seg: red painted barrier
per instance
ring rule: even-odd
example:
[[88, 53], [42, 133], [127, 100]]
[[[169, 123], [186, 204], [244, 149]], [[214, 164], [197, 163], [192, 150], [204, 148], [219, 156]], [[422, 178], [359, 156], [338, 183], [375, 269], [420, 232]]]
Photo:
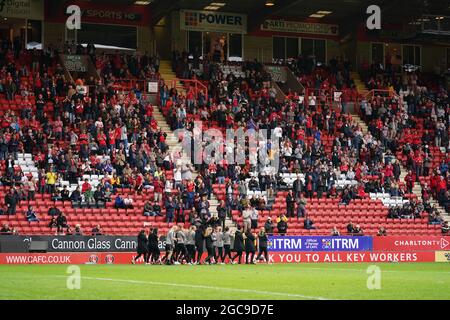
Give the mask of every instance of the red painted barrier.
[[435, 252], [385, 252], [379, 251], [381, 252], [310, 252], [312, 253], [304, 252], [283, 252], [270, 254], [272, 259], [271, 262], [278, 263], [325, 263], [329, 262], [334, 263], [364, 263], [399, 262], [435, 262]]
[[[435, 251], [422, 251], [416, 252], [412, 251], [404, 252], [379, 252], [275, 252], [269, 253], [269, 262], [276, 263], [322, 263], [326, 262], [337, 263], [367, 262], [369, 263], [392, 262], [435, 262]], [[114, 253], [42, 253], [22, 254], [6, 253], [0, 254], [0, 264], [84, 264], [88, 263], [95, 264], [130, 264], [131, 260], [135, 253], [129, 253]], [[143, 260], [141, 257], [137, 263], [142, 264]]]
[[373, 237], [373, 250], [376, 251], [429, 251], [446, 250], [450, 250], [450, 237], [428, 236], [389, 236], [385, 237]]

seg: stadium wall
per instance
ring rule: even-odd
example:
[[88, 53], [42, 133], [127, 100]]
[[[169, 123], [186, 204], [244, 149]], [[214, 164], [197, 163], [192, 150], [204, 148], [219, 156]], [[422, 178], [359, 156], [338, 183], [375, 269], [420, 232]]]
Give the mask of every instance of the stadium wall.
[[183, 30], [180, 29], [180, 15], [179, 11], [172, 11], [170, 15], [170, 30], [171, 46], [170, 44], [171, 51], [173, 50], [177, 50], [181, 52], [184, 50], [187, 50], [188, 44], [187, 35], [187, 31]]
[[54, 46], [61, 45], [59, 44], [64, 43], [65, 32], [65, 28], [64, 24], [60, 23], [53, 23], [44, 21], [43, 33], [44, 35], [43, 40], [44, 38], [44, 46], [47, 46], [51, 44]]
[[422, 48], [422, 62], [423, 70], [429, 72], [437, 73], [438, 74], [447, 68], [447, 48], [450, 48], [450, 46], [447, 47], [443, 46], [435, 46], [423, 45]]
[[[372, 237], [368, 236], [360, 237], [344, 236], [340, 237], [318, 236], [272, 236], [269, 240], [269, 262], [280, 263], [363, 262], [450, 262], [450, 237], [418, 237], [402, 236]], [[136, 246], [136, 237], [94, 236], [35, 236], [31, 237], [21, 236], [3, 236], [0, 240], [0, 264], [82, 264], [86, 263], [111, 264], [127, 264], [133, 256]], [[28, 244], [32, 241], [48, 241], [49, 245], [46, 253], [27, 253]], [[159, 246], [164, 253], [165, 238], [161, 236]]]
[[[388, 262], [403, 263], [426, 262], [450, 262], [450, 251], [444, 251], [434, 252], [430, 251], [390, 252], [384, 252], [292, 252], [288, 253], [278, 252], [269, 252], [269, 262], [274, 263], [384, 263]], [[132, 259], [136, 254], [133, 252], [106, 252], [74, 253], [67, 252], [63, 253], [33, 253], [29, 254], [5, 253], [0, 253], [0, 264], [12, 265], [25, 264], [129, 264]], [[144, 262], [142, 257], [136, 261], [141, 264]]]

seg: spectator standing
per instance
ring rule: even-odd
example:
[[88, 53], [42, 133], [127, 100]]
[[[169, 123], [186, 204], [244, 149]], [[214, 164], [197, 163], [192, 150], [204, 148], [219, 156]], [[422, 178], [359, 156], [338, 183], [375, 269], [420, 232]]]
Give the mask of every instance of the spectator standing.
[[277, 225], [278, 233], [282, 236], [284, 236], [286, 234], [288, 227], [287, 221], [288, 221], [287, 217], [283, 214], [281, 216], [277, 218]]
[[245, 237], [242, 233], [241, 228], [242, 230], [241, 226], [238, 226], [234, 236], [234, 248], [235, 254], [231, 259], [231, 264], [235, 264], [234, 260], [238, 257], [238, 264], [241, 264], [242, 256], [242, 254], [244, 250], [244, 241]]
[[132, 264], [135, 264], [137, 260], [138, 259], [142, 256], [144, 256], [145, 261], [147, 261], [148, 247], [147, 243], [148, 241], [147, 237], [145, 233], [145, 230], [142, 229], [139, 233], [137, 239], [137, 256], [135, 256], [132, 260]]
[[244, 229], [243, 232], [245, 233], [248, 231], [246, 230], [251, 230], [251, 221], [252, 213], [253, 213], [249, 205], [248, 204], [242, 212]]
[[5, 197], [5, 203], [7, 207], [6, 215], [15, 215], [16, 213], [16, 208], [19, 201], [18, 195], [14, 188], [11, 188]]
[[258, 255], [256, 259], [257, 261], [261, 261], [259, 260], [264, 259], [267, 263], [269, 262], [268, 253], [268, 249], [267, 251], [268, 245], [268, 237], [266, 233], [264, 228], [261, 228], [258, 234]]
[[255, 264], [254, 259], [255, 251], [255, 237], [251, 230], [248, 230], [245, 235], [245, 240], [246, 264], [249, 264], [249, 260], [251, 264]]
[[157, 228], [152, 228], [154, 229], [150, 229], [150, 232], [148, 238], [148, 250], [147, 263], [153, 263], [151, 264], [161, 263], [160, 260], [160, 251], [159, 247], [158, 230]]

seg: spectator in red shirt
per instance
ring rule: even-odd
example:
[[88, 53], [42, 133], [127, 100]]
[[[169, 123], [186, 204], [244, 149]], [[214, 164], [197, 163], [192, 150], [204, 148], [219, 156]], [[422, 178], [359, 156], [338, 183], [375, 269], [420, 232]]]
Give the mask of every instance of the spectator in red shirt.
[[82, 185], [82, 189], [81, 191], [84, 196], [84, 198], [86, 202], [90, 202], [93, 198], [92, 186], [91, 185], [88, 181], [88, 179], [85, 179], [83, 184]]

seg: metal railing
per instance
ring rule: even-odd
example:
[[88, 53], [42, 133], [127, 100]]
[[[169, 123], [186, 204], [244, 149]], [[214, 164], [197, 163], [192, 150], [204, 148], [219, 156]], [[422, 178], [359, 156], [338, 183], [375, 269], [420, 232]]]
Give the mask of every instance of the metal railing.
[[208, 88], [201, 81], [194, 79], [185, 79], [173, 78], [168, 84], [169, 89], [174, 88], [178, 90], [183, 90], [187, 92], [192, 89], [194, 92], [195, 97], [199, 97], [198, 96], [199, 93], [203, 93], [207, 100], [208, 98]]

